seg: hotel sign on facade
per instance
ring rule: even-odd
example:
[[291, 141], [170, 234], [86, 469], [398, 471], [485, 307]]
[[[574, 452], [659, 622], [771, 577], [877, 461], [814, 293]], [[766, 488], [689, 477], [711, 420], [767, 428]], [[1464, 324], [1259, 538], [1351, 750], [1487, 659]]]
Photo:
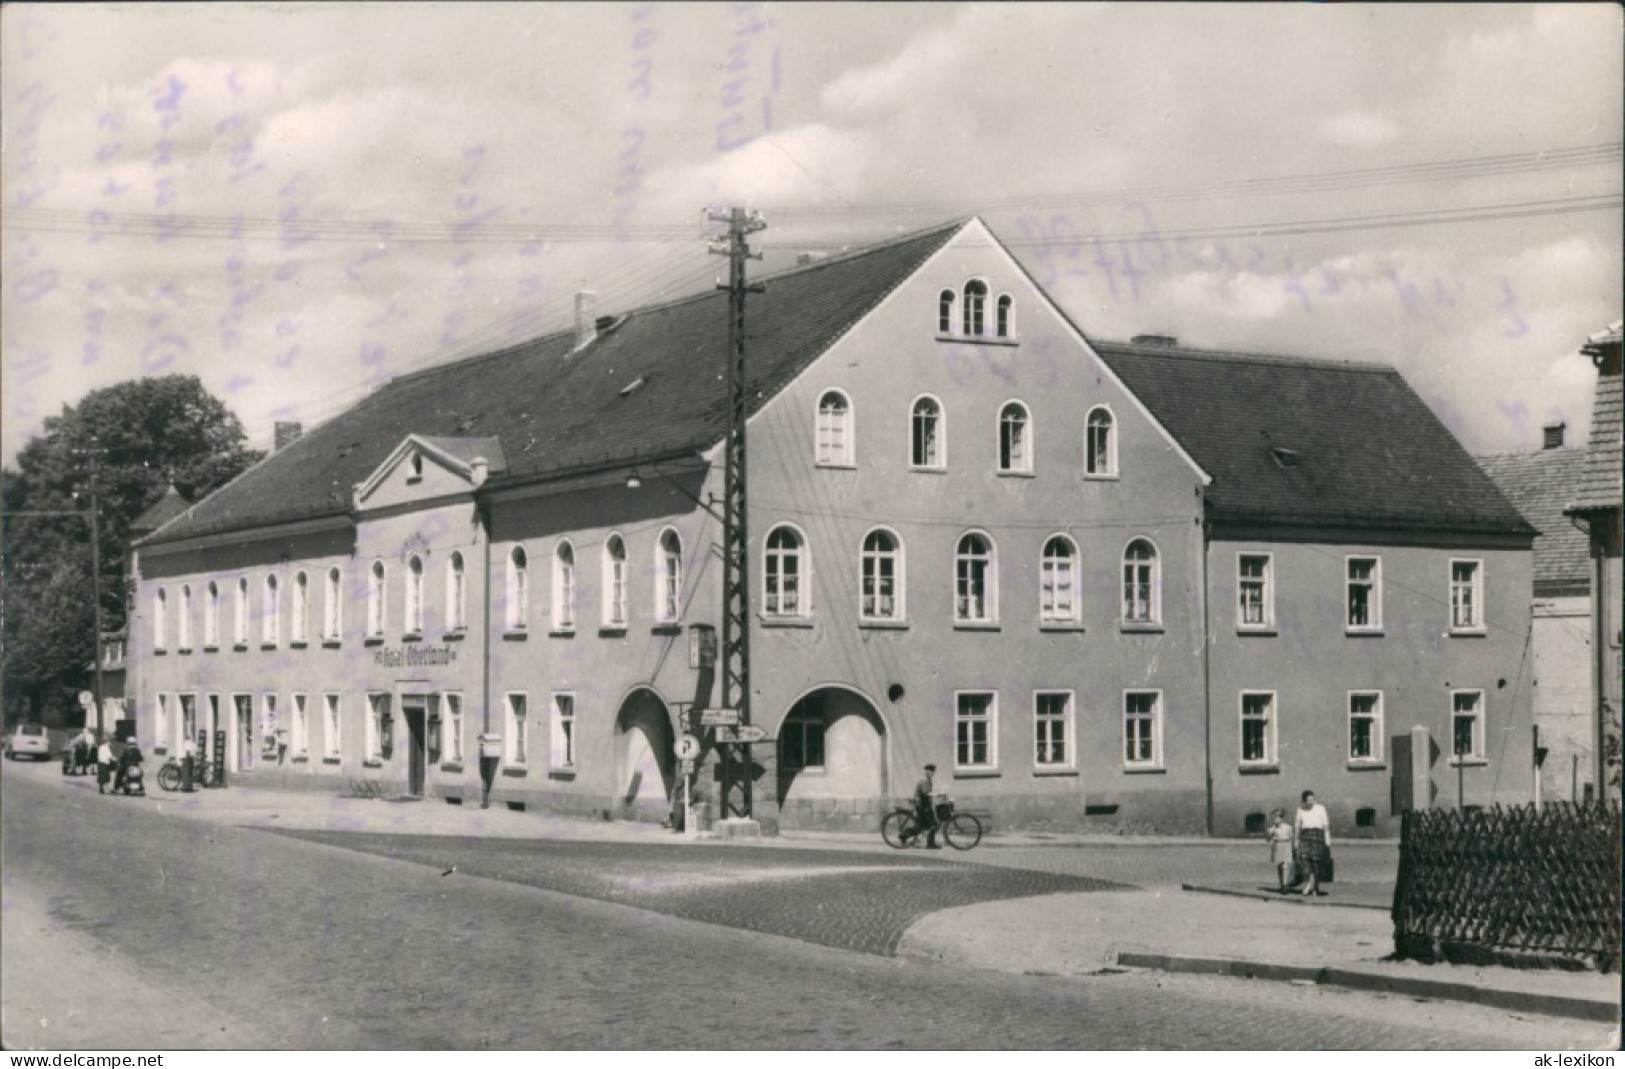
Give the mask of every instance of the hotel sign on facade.
[[402, 647], [381, 647], [374, 652], [375, 665], [388, 668], [449, 665], [455, 662], [457, 657], [457, 650], [451, 646], [423, 647], [410, 645]]

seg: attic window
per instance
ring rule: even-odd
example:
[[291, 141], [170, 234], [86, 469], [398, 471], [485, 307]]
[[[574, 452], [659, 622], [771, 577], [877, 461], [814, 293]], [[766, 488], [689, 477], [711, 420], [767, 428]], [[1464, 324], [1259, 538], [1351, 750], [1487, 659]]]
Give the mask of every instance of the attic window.
[[421, 453], [414, 451], [409, 459], [408, 478], [408, 482], [416, 482], [422, 479], [423, 473], [423, 458]]
[[1286, 468], [1298, 466], [1300, 455], [1296, 450], [1278, 446], [1271, 446], [1270, 451], [1271, 455], [1279, 467]]
[[631, 395], [645, 385], [645, 377], [639, 376], [622, 388], [619, 392], [619, 396], [626, 397]]

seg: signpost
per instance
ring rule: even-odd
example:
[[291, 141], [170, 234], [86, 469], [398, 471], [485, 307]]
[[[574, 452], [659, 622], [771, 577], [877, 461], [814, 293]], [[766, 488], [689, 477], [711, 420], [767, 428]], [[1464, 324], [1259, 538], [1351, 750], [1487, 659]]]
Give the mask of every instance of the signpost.
[[759, 743], [769, 741], [766, 729], [758, 725], [740, 725], [732, 727], [718, 727], [715, 731], [715, 738], [718, 743], [731, 743], [735, 744], [752, 743]]
[[740, 710], [736, 709], [718, 708], [720, 709], [704, 709], [700, 711], [700, 722], [703, 727], [731, 727], [739, 724], [741, 719]]

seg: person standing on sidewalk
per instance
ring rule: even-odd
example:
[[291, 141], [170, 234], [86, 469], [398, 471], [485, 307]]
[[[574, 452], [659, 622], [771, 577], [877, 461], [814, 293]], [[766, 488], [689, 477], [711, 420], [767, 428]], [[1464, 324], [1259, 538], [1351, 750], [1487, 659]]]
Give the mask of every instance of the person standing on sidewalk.
[[98, 784], [98, 793], [104, 793], [111, 780], [115, 759], [110, 741], [107, 737], [103, 736], [97, 749], [96, 756]]
[[1277, 871], [1280, 892], [1285, 894], [1291, 884], [1295, 883], [1293, 844], [1295, 829], [1285, 821], [1283, 809], [1274, 809], [1270, 815], [1270, 823], [1267, 834], [1271, 852], [1271, 860]]
[[1317, 802], [1313, 791], [1305, 790], [1294, 820], [1295, 842], [1295, 862], [1299, 869], [1303, 880], [1302, 895], [1326, 895], [1319, 887], [1320, 876], [1324, 866], [1331, 862], [1329, 817], [1325, 808]]

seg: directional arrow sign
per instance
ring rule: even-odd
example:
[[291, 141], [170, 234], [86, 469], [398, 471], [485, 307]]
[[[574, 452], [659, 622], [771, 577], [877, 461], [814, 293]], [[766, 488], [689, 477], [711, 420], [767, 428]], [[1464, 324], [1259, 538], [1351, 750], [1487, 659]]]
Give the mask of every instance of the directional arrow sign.
[[709, 727], [731, 726], [739, 724], [741, 712], [737, 709], [724, 709], [705, 709], [700, 711], [700, 721], [702, 726]]
[[715, 738], [718, 743], [757, 743], [767, 741], [768, 737], [766, 729], [758, 725], [742, 725], [730, 728], [718, 728]]

